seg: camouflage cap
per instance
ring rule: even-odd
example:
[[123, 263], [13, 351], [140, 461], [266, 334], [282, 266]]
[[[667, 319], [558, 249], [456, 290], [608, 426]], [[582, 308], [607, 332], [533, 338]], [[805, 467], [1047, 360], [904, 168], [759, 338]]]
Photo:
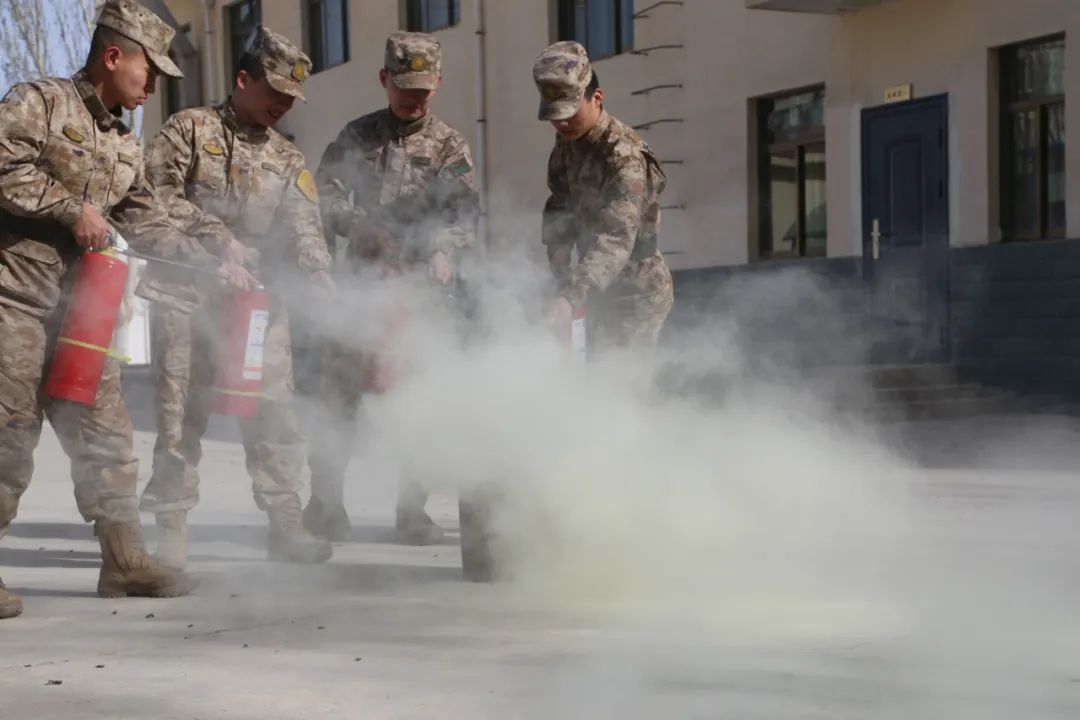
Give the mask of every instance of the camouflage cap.
[[311, 59], [283, 36], [260, 25], [248, 51], [256, 56], [267, 72], [267, 80], [274, 89], [305, 101], [301, 86], [311, 73], [312, 65]]
[[102, 6], [96, 22], [97, 26], [110, 29], [140, 44], [143, 48], [149, 60], [159, 72], [174, 78], [183, 78], [183, 73], [168, 56], [170, 47], [175, 31], [157, 15], [134, 0], [106, 0]]
[[413, 32], [394, 32], [387, 38], [385, 56], [385, 66], [395, 86], [402, 89], [421, 89], [432, 90], [437, 89], [441, 75], [441, 45], [433, 35]]
[[591, 65], [584, 47], [575, 41], [561, 41], [546, 48], [538, 57], [533, 68], [533, 78], [542, 97], [538, 115], [540, 120], [564, 120], [570, 118], [577, 112], [592, 76]]

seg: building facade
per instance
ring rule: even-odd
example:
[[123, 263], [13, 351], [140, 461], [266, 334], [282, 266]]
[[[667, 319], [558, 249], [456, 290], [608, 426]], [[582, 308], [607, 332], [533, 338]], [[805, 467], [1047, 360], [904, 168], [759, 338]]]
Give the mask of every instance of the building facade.
[[758, 273], [795, 265], [833, 278], [855, 305], [873, 308], [866, 322], [888, 325], [896, 339], [883, 361], [981, 363], [996, 370], [1053, 357], [1055, 371], [1080, 376], [1080, 331], [1072, 333], [1080, 315], [1080, 250], [1068, 238], [1080, 237], [1080, 184], [1065, 181], [1080, 171], [1080, 119], [1066, 99], [1080, 82], [1079, 4], [1070, 0], [395, 0], [163, 0], [186, 40], [176, 46], [190, 78], [144, 112], [144, 129], [151, 134], [171, 109], [225, 98], [245, 35], [259, 21], [301, 43], [318, 68], [305, 87], [309, 103], [297, 105], [279, 129], [293, 137], [312, 165], [345, 122], [385, 104], [377, 79], [386, 34], [401, 28], [435, 31], [444, 45], [444, 80], [435, 112], [470, 138], [483, 184], [489, 244], [537, 246], [552, 130], [536, 120], [537, 95], [529, 70], [538, 51], [555, 39], [580, 38], [593, 56], [609, 111], [639, 129], [664, 163], [670, 181], [664, 196], [662, 248], [680, 277], [681, 297], [737, 273]]

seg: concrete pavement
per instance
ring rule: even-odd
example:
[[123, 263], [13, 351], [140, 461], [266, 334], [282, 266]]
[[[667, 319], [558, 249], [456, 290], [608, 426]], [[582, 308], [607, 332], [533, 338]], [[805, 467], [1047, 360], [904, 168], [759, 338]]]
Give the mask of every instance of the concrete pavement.
[[[617, 608], [532, 602], [510, 586], [462, 583], [455, 532], [445, 546], [409, 549], [392, 543], [393, 474], [357, 462], [348, 493], [355, 534], [325, 567], [287, 567], [263, 561], [263, 517], [252, 505], [241, 450], [232, 444], [207, 444], [201, 505], [191, 516], [193, 565], [204, 581], [196, 596], [174, 600], [101, 600], [93, 594], [98, 562], [96, 542], [77, 516], [62, 454], [50, 434], [38, 454], [39, 469], [11, 534], [0, 548], [0, 573], [26, 599], [26, 615], [0, 624], [0, 718], [537, 718], [1080, 718], [1080, 622], [1080, 576], [1074, 560], [1080, 526], [1079, 444], [1076, 422], [1066, 418], [1013, 417], [893, 427], [892, 440], [923, 461], [908, 500], [930, 510], [919, 515], [918, 547], [902, 557], [914, 566], [932, 558], [945, 573], [910, 574], [932, 583], [866, 602], [861, 598], [740, 597], [738, 588], [713, 599], [691, 599], [695, 609], [716, 608], [717, 614], [619, 612]], [[431, 514], [444, 526], [456, 528], [455, 498], [435, 495]], [[144, 480], [153, 436], [139, 433], [137, 441]], [[1003, 566], [1024, 568], [1012, 575], [997, 572]], [[964, 593], [945, 592], [951, 581]]]

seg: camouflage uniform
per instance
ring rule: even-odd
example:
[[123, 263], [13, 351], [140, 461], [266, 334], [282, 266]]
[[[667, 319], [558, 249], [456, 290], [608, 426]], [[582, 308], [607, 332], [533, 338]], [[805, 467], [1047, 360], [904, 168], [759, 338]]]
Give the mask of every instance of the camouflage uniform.
[[[544, 208], [543, 238], [552, 271], [564, 296], [576, 310], [585, 305], [591, 351], [614, 347], [653, 348], [673, 303], [672, 276], [657, 246], [660, 215], [659, 198], [667, 180], [652, 150], [635, 131], [603, 111], [596, 127], [583, 137], [570, 142], [559, 136], [549, 159], [548, 184], [551, 194]], [[575, 42], [559, 42], [542, 52], [534, 68], [534, 79], [542, 95], [540, 120], [566, 119], [576, 114], [593, 71], [583, 48]], [[576, 246], [577, 264], [570, 262]]]
[[[137, 459], [133, 456], [131, 423], [120, 391], [120, 371], [115, 359], [108, 359], [93, 406], [45, 398], [38, 391], [64, 314], [69, 273], [82, 253], [71, 234], [85, 203], [93, 206], [125, 235], [135, 249], [213, 268], [218, 261], [177, 231], [144, 181], [138, 139], [121, 121], [119, 110], [106, 108], [84, 69], [69, 79], [47, 79], [14, 85], [0, 105], [0, 401], [0, 538], [8, 531], [33, 472], [33, 452], [39, 440], [44, 410], [70, 459], [78, 509], [101, 537], [122, 525], [126, 552], [141, 547], [136, 506]], [[162, 72], [179, 77], [181, 73], [166, 55], [174, 32], [158, 18], [130, 0], [109, 0], [97, 22], [142, 44], [150, 61]]]
[[[345, 238], [346, 272], [376, 262], [408, 267], [425, 263], [439, 250], [456, 259], [473, 244], [479, 204], [478, 189], [468, 145], [462, 135], [431, 114], [408, 124], [397, 119], [387, 108], [351, 121], [325, 150], [316, 174], [327, 233]], [[310, 455], [313, 496], [329, 507], [342, 507], [342, 486], [356, 431], [355, 418], [362, 390], [361, 350], [333, 345], [326, 352], [322, 402], [334, 420], [321, 426]], [[399, 32], [391, 34], [386, 43], [385, 68], [398, 88], [436, 89], [441, 72], [441, 51], [438, 41], [428, 34]], [[422, 513], [428, 494], [418, 483], [404, 483], [399, 499], [399, 512]], [[389, 248], [373, 237], [380, 231], [390, 238]]]
[[[196, 228], [195, 235], [208, 250], [221, 255], [234, 238], [246, 247], [249, 261], [273, 295], [265, 346], [262, 394], [257, 417], [239, 421], [257, 506], [266, 511], [299, 503], [305, 448], [292, 405], [293, 387], [288, 315], [284, 305], [284, 288], [299, 275], [330, 269], [330, 259], [322, 232], [315, 184], [297, 147], [274, 129], [241, 126], [229, 101], [220, 105], [183, 110], [169, 119], [149, 146], [146, 175], [173, 217]], [[138, 293], [152, 301], [152, 344], [156, 390], [155, 407], [158, 430], [153, 475], [141, 498], [140, 509], [157, 513], [191, 510], [198, 501], [197, 465], [201, 456], [200, 443], [211, 411], [221, 291], [198, 286], [195, 282], [161, 266], [148, 269]], [[253, 45], [274, 88], [301, 98], [300, 84], [310, 70], [310, 60], [281, 36], [262, 28]]]

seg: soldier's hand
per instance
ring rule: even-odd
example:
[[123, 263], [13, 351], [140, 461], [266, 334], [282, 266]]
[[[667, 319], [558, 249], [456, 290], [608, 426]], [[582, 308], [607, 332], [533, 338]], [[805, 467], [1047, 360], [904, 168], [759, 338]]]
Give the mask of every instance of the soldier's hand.
[[233, 238], [225, 249], [224, 258], [226, 262], [242, 266], [246, 264], [248, 259], [248, 255], [247, 248], [241, 243]]
[[102, 250], [108, 246], [108, 237], [113, 230], [97, 208], [87, 203], [83, 203], [81, 215], [72, 229], [73, 236], [77, 244], [84, 249], [94, 251]]
[[320, 300], [325, 301], [332, 301], [338, 297], [336, 286], [332, 278], [328, 272], [324, 270], [312, 272], [310, 278], [313, 286]]
[[217, 273], [220, 280], [227, 286], [236, 288], [242, 290], [251, 290], [256, 289], [259, 285], [259, 281], [242, 266], [232, 262], [225, 262], [218, 269]]
[[454, 269], [449, 257], [444, 251], [438, 251], [431, 256], [428, 268], [430, 274], [439, 284], [446, 285], [450, 283], [453, 278]]

